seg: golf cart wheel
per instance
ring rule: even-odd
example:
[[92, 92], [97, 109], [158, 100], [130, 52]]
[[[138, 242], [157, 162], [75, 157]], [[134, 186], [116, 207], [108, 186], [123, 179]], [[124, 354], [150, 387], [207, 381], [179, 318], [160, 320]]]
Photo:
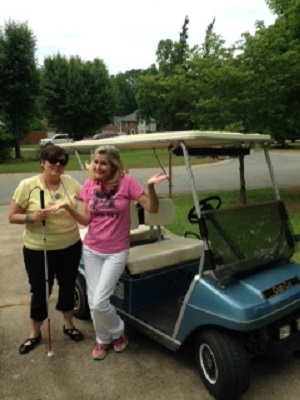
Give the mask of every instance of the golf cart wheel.
[[208, 330], [200, 333], [197, 338], [195, 350], [196, 360], [200, 373], [200, 375], [206, 388], [213, 397], [218, 400], [236, 400], [240, 398], [242, 394], [246, 392], [250, 383], [250, 367], [247, 353], [243, 345], [235, 338], [225, 333], [215, 330]]
[[76, 278], [75, 287], [74, 298], [74, 316], [79, 319], [90, 319], [90, 312], [88, 304], [87, 296], [86, 291], [86, 284], [84, 279], [83, 276], [82, 276], [78, 274]]

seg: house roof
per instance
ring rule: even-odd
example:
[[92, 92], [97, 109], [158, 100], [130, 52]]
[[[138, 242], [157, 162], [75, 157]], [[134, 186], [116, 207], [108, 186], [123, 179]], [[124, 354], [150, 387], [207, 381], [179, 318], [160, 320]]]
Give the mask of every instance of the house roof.
[[[132, 113], [125, 116], [115, 116], [114, 119], [114, 123], [119, 124], [122, 122], [138, 122], [137, 113], [136, 111]], [[150, 122], [155, 122], [155, 120], [154, 118], [150, 118]]]

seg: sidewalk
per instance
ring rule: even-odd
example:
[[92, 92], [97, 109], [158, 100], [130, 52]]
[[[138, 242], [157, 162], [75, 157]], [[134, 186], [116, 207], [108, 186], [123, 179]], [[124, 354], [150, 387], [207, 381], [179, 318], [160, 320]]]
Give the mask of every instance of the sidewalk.
[[[23, 356], [19, 355], [18, 350], [20, 344], [29, 334], [29, 293], [27, 279], [24, 269], [22, 257], [22, 236], [23, 226], [9, 224], [7, 218], [8, 206], [0, 206], [0, 241], [1, 251], [0, 274], [0, 400], [170, 400], [207, 400], [211, 398], [203, 385], [195, 366], [191, 360], [191, 354], [182, 352], [175, 354], [134, 330], [128, 327], [128, 335], [130, 343], [128, 350], [122, 354], [115, 354], [112, 350], [104, 361], [94, 361], [91, 356], [94, 343], [93, 327], [90, 321], [75, 320], [76, 325], [85, 335], [85, 340], [78, 343], [72, 341], [62, 333], [62, 320], [55, 308], [55, 292], [50, 304], [52, 340], [54, 355], [51, 359], [47, 357], [47, 340], [46, 323], [42, 330], [42, 342], [30, 354]], [[254, 362], [252, 366], [252, 384], [243, 400], [266, 400], [270, 398], [274, 400], [298, 400], [300, 391], [300, 358], [295, 357], [283, 363]]]

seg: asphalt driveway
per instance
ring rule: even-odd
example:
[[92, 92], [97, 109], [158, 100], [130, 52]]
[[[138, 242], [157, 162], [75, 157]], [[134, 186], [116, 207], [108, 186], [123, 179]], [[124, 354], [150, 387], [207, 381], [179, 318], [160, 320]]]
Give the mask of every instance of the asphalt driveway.
[[[0, 400], [154, 400], [211, 400], [201, 381], [192, 359], [193, 349], [187, 346], [175, 354], [129, 327], [128, 332], [130, 344], [128, 350], [122, 354], [109, 353], [105, 360], [97, 362], [92, 359], [91, 354], [94, 343], [93, 327], [90, 321], [75, 320], [76, 325], [85, 335], [85, 340], [78, 343], [72, 342], [62, 331], [62, 321], [55, 309], [56, 289], [50, 303], [50, 311], [54, 357], [47, 358], [47, 341], [46, 324], [42, 331], [42, 341], [34, 351], [24, 356], [19, 355], [18, 346], [28, 335], [29, 299], [28, 285], [21, 254], [23, 226], [17, 225], [9, 225], [7, 217], [9, 201], [18, 182], [29, 174], [0, 175], [0, 241], [1, 251], [0, 274]], [[252, 381], [249, 391], [243, 396], [243, 400], [298, 400], [300, 391], [300, 357], [295, 356], [285, 361], [273, 361], [258, 359], [251, 359]], [[199, 189], [208, 190], [217, 190], [221, 184], [224, 189], [229, 188], [229, 178], [234, 176], [238, 185], [238, 163], [236, 159], [222, 164], [201, 167], [201, 174], [197, 174], [197, 184]], [[281, 155], [272, 156], [279, 186], [300, 185], [300, 155]], [[261, 155], [250, 155], [246, 181], [249, 187], [268, 186], [259, 174], [263, 168]], [[183, 192], [187, 190], [185, 172], [183, 168], [175, 170], [174, 191]], [[144, 183], [153, 170], [139, 171], [138, 179]], [[85, 178], [84, 172], [71, 173], [81, 181]], [[161, 185], [160, 192], [166, 192], [169, 187]]]
[[[18, 347], [28, 334], [29, 295], [27, 281], [23, 265], [21, 252], [23, 227], [9, 224], [7, 220], [8, 206], [0, 206], [0, 232], [1, 254], [0, 285], [0, 400], [7, 400], [129, 400], [211, 400], [201, 381], [192, 359], [192, 349], [187, 347], [175, 354], [134, 330], [127, 327], [130, 344], [129, 348], [123, 355], [110, 352], [105, 360], [97, 362], [92, 359], [91, 354], [94, 343], [93, 329], [90, 322], [76, 320], [76, 326], [84, 332], [86, 339], [78, 343], [73, 342], [62, 333], [62, 321], [55, 308], [55, 292], [50, 303], [50, 312], [54, 357], [47, 358], [47, 341], [46, 324], [42, 331], [43, 339], [34, 351], [24, 356], [19, 355]], [[285, 362], [258, 360], [251, 360], [252, 380], [250, 389], [242, 400], [298, 400], [300, 391], [300, 358], [293, 357]]]

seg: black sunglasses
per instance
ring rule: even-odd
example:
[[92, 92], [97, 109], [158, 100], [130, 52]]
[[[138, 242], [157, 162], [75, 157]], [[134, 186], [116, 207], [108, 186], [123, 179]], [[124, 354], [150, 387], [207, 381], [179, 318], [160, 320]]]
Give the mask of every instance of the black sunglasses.
[[58, 162], [60, 166], [66, 166], [66, 165], [68, 161], [69, 160], [64, 159], [52, 158], [48, 158], [47, 161], [52, 165], [56, 165]]

